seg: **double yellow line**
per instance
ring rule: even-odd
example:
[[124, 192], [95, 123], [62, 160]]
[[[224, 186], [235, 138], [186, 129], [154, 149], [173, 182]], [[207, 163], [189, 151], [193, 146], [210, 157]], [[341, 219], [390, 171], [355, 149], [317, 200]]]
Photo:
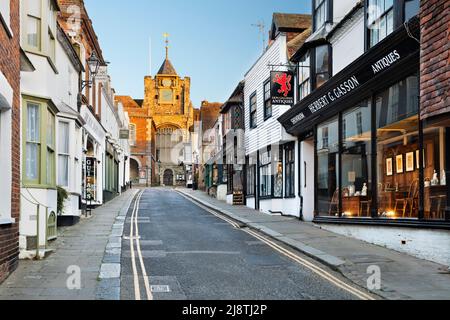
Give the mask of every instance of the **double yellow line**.
[[137, 254], [139, 261], [145, 288], [146, 295], [148, 300], [153, 300], [153, 296], [151, 290], [148, 277], [143, 258], [140, 243], [138, 220], [140, 201], [142, 196], [145, 191], [142, 191], [137, 194], [133, 209], [131, 218], [130, 239], [130, 245], [132, 265], [133, 276], [135, 296], [135, 300], [142, 300], [141, 297], [138, 268], [136, 260], [136, 253], [134, 247], [134, 240], [136, 243], [136, 248]]
[[227, 218], [222, 215], [218, 214], [211, 209], [198, 203], [180, 192], [181, 195], [206, 211], [227, 222], [234, 227], [243, 231], [266, 244], [283, 255], [293, 260], [304, 267], [310, 270], [322, 278], [330, 282], [343, 290], [348, 292], [362, 300], [377, 300], [367, 293], [357, 288], [351, 286], [322, 268], [314, 264], [307, 260], [272, 241], [249, 229], [242, 229], [241, 226], [232, 220]]

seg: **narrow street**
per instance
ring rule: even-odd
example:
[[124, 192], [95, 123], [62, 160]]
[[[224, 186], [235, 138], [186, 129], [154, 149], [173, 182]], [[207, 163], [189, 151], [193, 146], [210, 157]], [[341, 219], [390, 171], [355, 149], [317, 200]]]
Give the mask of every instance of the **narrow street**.
[[[298, 300], [319, 299], [357, 299], [355, 295], [343, 290], [280, 253], [261, 241], [243, 231], [238, 229], [188, 200], [174, 190], [162, 189], [145, 189], [140, 200], [137, 219], [139, 245], [135, 240], [131, 249], [130, 239], [131, 225], [136, 232], [135, 225], [132, 221], [134, 202], [130, 208], [125, 226], [122, 248], [122, 261], [121, 298], [126, 300], [143, 299], [164, 300], [168, 299], [191, 300], [216, 299], [221, 300], [252, 299], [294, 299]], [[139, 258], [139, 249], [142, 257], [148, 279], [146, 284]], [[146, 288], [152, 289], [150, 295], [146, 293]], [[136, 271], [133, 272], [133, 255]]]

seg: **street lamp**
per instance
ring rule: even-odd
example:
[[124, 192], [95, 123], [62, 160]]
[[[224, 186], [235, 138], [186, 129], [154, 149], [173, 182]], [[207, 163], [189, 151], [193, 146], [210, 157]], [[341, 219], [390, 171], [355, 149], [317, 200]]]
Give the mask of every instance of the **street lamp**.
[[94, 50], [91, 55], [87, 61], [89, 69], [89, 80], [86, 81], [82, 80], [81, 87], [81, 92], [87, 85], [90, 89], [91, 88], [93, 81], [95, 77], [98, 73], [100, 65], [100, 61], [97, 56]]

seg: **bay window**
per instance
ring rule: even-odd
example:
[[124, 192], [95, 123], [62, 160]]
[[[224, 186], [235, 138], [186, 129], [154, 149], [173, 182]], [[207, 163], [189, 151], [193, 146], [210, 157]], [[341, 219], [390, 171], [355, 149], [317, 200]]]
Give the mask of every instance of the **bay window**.
[[315, 48], [315, 67], [314, 71], [315, 77], [315, 89], [320, 87], [330, 79], [330, 45], [323, 45]]
[[70, 156], [69, 141], [70, 137], [69, 132], [69, 123], [65, 122], [59, 122], [59, 131], [58, 138], [59, 136], [58, 161], [58, 185], [64, 187], [69, 187], [69, 160]]
[[310, 66], [310, 54], [308, 51], [302, 58], [299, 62], [299, 100], [301, 100], [311, 93], [310, 74], [311, 73]]
[[25, 183], [32, 186], [43, 185], [50, 187], [55, 187], [55, 114], [53, 110], [44, 100], [35, 99], [26, 99], [24, 102], [24, 153], [23, 157], [24, 165], [24, 176]]

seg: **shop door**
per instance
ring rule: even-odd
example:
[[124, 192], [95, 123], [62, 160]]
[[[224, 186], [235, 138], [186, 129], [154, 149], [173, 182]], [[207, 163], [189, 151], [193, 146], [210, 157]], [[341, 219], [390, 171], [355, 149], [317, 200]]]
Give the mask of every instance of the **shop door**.
[[173, 176], [173, 171], [169, 169], [168, 169], [164, 171], [163, 182], [165, 186], [172, 186], [174, 185], [173, 181], [174, 175]]

